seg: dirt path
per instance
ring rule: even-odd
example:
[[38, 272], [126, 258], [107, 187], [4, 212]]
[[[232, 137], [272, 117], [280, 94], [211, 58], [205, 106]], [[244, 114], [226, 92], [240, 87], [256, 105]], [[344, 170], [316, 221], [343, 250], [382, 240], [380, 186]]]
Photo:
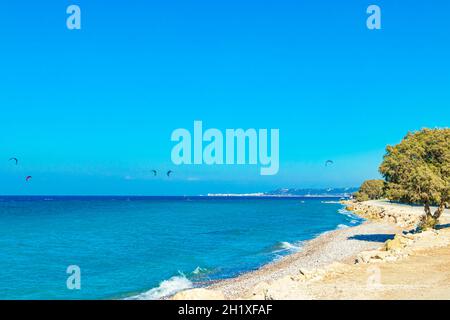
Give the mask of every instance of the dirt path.
[[450, 299], [450, 246], [440, 248], [428, 249], [417, 252], [413, 255], [397, 262], [373, 264], [364, 264], [352, 266], [345, 273], [325, 277], [322, 281], [306, 286], [305, 290], [315, 299], [398, 299]]

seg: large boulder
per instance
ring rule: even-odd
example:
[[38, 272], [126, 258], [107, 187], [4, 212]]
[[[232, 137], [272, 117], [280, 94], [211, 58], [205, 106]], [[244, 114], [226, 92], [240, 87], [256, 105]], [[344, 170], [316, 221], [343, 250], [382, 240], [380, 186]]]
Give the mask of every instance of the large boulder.
[[411, 241], [408, 237], [398, 234], [394, 237], [394, 239], [386, 240], [384, 247], [385, 251], [400, 251]]

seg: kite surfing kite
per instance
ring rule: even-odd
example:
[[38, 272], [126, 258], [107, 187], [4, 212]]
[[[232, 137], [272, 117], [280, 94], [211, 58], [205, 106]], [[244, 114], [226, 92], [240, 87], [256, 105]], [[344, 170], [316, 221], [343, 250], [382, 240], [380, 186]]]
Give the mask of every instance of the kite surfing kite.
[[167, 176], [170, 177], [170, 176], [173, 172], [174, 171], [170, 170], [167, 172]]
[[12, 158], [10, 158], [9, 161], [14, 161], [17, 166], [18, 163], [18, 159], [14, 157]]
[[330, 165], [335, 163], [331, 160], [328, 160], [325, 162], [325, 166], [329, 166]]
[[25, 182], [27, 182], [32, 179], [32, 176], [27, 176], [25, 180], [27, 181]]

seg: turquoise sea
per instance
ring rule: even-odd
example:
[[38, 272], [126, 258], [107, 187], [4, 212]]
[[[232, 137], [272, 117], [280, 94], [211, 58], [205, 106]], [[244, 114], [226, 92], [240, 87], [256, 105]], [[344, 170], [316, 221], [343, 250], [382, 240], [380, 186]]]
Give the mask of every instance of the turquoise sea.
[[[171, 294], [181, 289], [202, 285], [258, 268], [264, 264], [301, 249], [303, 242], [331, 230], [359, 224], [363, 221], [344, 209], [337, 199], [321, 198], [166, 197], [0, 197], [0, 299], [155, 299]], [[67, 267], [73, 265], [79, 266], [81, 273], [81, 290], [69, 290], [66, 285]]]

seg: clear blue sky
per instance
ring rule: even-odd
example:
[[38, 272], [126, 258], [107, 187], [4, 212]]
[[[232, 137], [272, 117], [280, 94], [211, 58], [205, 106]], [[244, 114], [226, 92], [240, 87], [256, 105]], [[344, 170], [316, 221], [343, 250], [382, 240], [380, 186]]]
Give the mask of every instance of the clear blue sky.
[[[229, 0], [91, 1], [19, 1], [1, 1], [0, 8], [0, 194], [202, 194], [210, 192], [256, 192], [282, 187], [342, 187], [359, 185], [364, 179], [378, 177], [377, 169], [387, 144], [397, 143], [408, 131], [428, 127], [448, 127], [450, 118], [450, 2], [446, 0], [424, 1], [413, 0], [405, 1]], [[173, 166], [170, 158], [172, 130], [180, 127], [191, 128], [194, 120], [202, 120], [207, 128], [280, 128], [280, 172], [277, 176], [262, 177], [255, 166]], [[82, 9], [82, 30], [72, 32], [66, 28], [66, 6], [77, 3]], [[375, 3], [382, 8], [382, 30], [371, 31], [366, 28], [366, 7]], [[176, 172], [171, 179], [151, 177], [153, 168], [163, 171], [171, 169]], [[20, 159], [18, 167], [7, 160], [14, 156]], [[334, 159], [334, 166], [325, 168], [324, 161]], [[23, 183], [26, 175], [33, 175], [32, 183]]]

